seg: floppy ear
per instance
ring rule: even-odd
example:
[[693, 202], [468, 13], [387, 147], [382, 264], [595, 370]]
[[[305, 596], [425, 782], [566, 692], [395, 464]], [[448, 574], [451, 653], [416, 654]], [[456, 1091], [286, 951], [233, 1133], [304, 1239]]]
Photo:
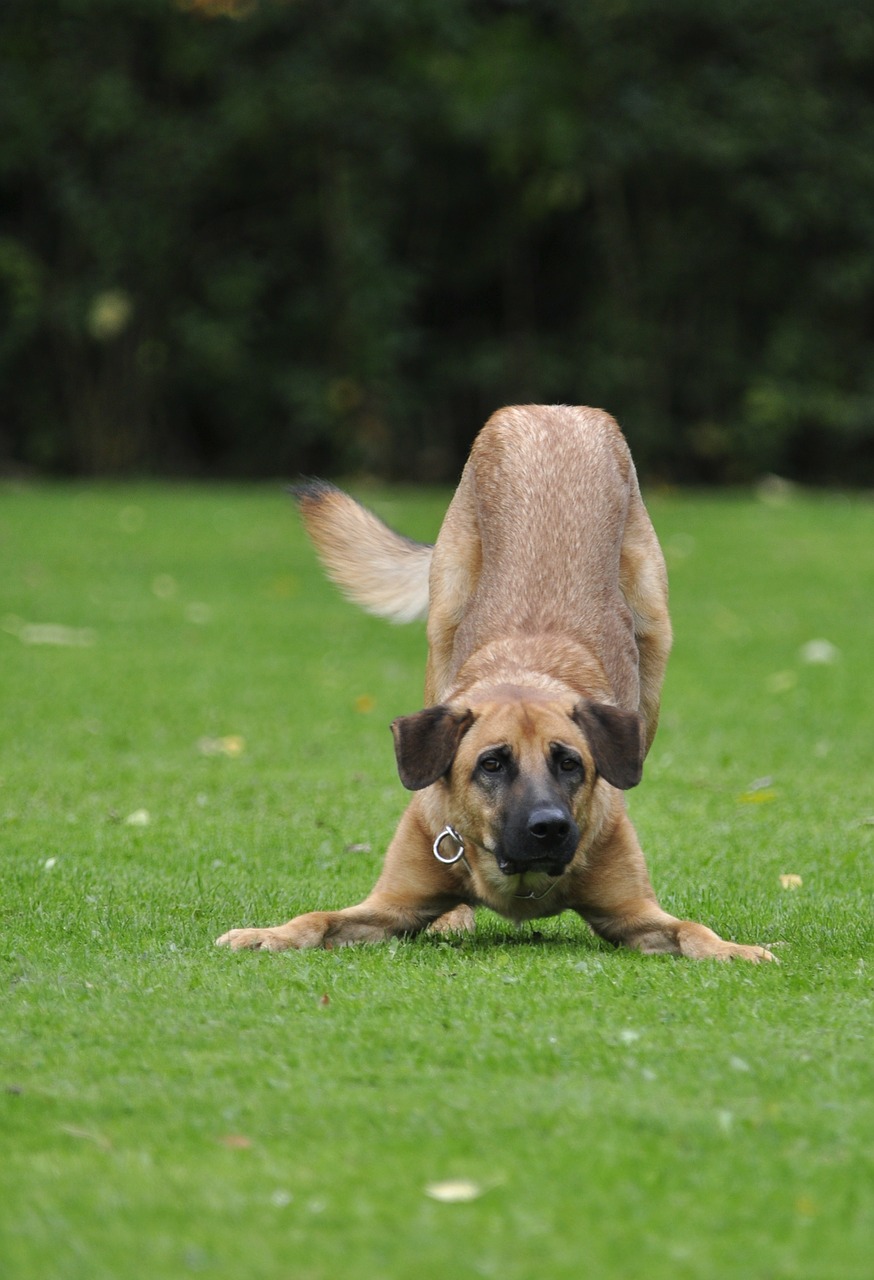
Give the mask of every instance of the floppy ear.
[[622, 790], [630, 789], [640, 783], [645, 752], [643, 719], [640, 715], [586, 699], [578, 703], [572, 714], [572, 718], [585, 735], [590, 745], [598, 772], [608, 783]]
[[425, 788], [444, 776], [451, 766], [460, 740], [474, 721], [472, 711], [454, 712], [446, 705], [438, 705], [408, 716], [396, 718], [391, 724], [400, 779], [407, 789], [416, 790]]

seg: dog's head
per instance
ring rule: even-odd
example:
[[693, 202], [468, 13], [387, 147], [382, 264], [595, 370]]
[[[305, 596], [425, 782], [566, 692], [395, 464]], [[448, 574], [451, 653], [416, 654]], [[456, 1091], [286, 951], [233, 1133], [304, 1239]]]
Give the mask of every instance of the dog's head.
[[635, 786], [641, 778], [644, 750], [641, 716], [586, 699], [565, 702], [527, 689], [500, 691], [467, 707], [439, 705], [396, 720], [392, 725], [400, 778], [408, 789], [419, 790], [437, 783], [446, 788], [448, 820], [493, 858], [505, 877], [539, 871], [557, 877], [570, 865], [582, 838], [598, 777], [622, 790]]

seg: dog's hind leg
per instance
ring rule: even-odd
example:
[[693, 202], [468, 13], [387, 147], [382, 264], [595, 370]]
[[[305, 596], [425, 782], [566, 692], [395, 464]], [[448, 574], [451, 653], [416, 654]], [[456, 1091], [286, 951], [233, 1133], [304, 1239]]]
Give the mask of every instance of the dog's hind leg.
[[430, 577], [430, 601], [428, 619], [428, 639], [429, 649], [425, 685], [425, 700], [428, 705], [439, 703], [450, 689], [459, 665], [454, 650], [456, 632], [479, 580], [482, 562], [482, 547], [476, 508], [473, 471], [469, 462], [447, 511], [433, 553]]
[[650, 519], [641, 499], [636, 479], [634, 477], [620, 557], [620, 588], [633, 616], [634, 633], [639, 655], [640, 711], [645, 723], [645, 745], [648, 753], [658, 726], [661, 690], [672, 641], [672, 634], [668, 608], [668, 585], [664, 558]]

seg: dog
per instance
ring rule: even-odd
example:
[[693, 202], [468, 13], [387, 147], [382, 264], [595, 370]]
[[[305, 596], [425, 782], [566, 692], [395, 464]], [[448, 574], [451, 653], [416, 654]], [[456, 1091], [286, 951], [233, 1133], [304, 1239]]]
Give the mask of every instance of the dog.
[[432, 929], [471, 929], [474, 907], [486, 906], [517, 924], [573, 910], [601, 937], [644, 953], [758, 962], [776, 959], [765, 947], [725, 941], [704, 925], [676, 918], [660, 908], [622, 794], [637, 784], [658, 724], [661, 687], [672, 640], [665, 564], [623, 435], [609, 414], [592, 408], [525, 406], [501, 409], [478, 434], [434, 547], [405, 540], [338, 488], [316, 481], [295, 490], [304, 525], [329, 575], [354, 602], [397, 622], [427, 616], [428, 650], [424, 709], [392, 722], [399, 776], [414, 795], [387, 850], [378, 881], [366, 900], [343, 910], [305, 913], [278, 927], [233, 929], [216, 941], [235, 949], [286, 950], [372, 942]]

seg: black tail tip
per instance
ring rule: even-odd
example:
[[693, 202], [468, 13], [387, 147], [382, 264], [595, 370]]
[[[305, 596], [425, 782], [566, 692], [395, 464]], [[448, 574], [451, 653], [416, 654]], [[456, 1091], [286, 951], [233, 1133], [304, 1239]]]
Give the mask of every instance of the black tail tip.
[[331, 495], [339, 492], [336, 486], [320, 479], [303, 477], [298, 481], [286, 487], [286, 491], [299, 506], [319, 503]]

